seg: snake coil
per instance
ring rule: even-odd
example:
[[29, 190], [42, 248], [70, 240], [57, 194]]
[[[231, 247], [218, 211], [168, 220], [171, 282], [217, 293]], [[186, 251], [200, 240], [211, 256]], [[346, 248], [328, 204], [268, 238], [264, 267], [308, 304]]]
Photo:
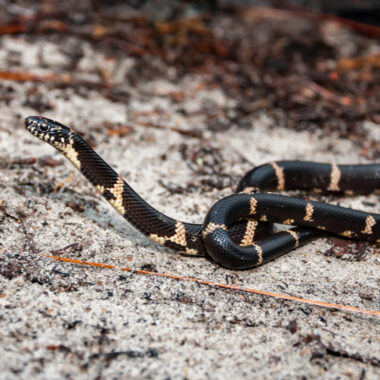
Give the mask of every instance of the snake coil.
[[[192, 256], [209, 256], [220, 265], [233, 269], [247, 269], [267, 262], [328, 232], [348, 238], [366, 240], [373, 243], [380, 243], [380, 214], [369, 213], [323, 203], [298, 199], [275, 194], [258, 193], [258, 191], [278, 191], [298, 189], [320, 193], [342, 193], [346, 195], [380, 193], [380, 165], [342, 165], [297, 161], [286, 161], [274, 162], [257, 167], [245, 175], [238, 185], [237, 194], [222, 199], [213, 206], [208, 213], [203, 224], [190, 224], [173, 219], [156, 210], [146, 202], [72, 129], [52, 120], [37, 116], [30, 116], [25, 119], [25, 126], [29, 132], [59, 150], [95, 187], [108, 202], [130, 223], [141, 232], [157, 243]], [[297, 226], [268, 236], [273, 222]]]

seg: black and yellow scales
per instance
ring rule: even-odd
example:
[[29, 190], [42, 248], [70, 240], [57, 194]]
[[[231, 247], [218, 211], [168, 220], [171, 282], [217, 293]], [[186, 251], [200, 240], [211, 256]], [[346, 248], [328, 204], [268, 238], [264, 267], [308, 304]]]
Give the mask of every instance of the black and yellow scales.
[[[326, 164], [298, 161], [286, 161], [274, 162], [257, 167], [245, 175], [237, 189], [237, 194], [224, 198], [215, 204], [208, 213], [203, 224], [190, 224], [173, 219], [156, 210], [145, 201], [72, 129], [52, 120], [37, 116], [32, 116], [25, 119], [25, 126], [32, 134], [56, 148], [67, 157], [78, 170], [88, 179], [109, 203], [129, 222], [142, 233], [159, 244], [191, 256], [208, 256], [222, 266], [233, 269], [247, 269], [267, 262], [326, 233], [338, 235], [348, 238], [364, 240], [374, 243], [380, 243], [380, 215], [322, 203], [278, 195], [258, 192], [263, 191], [300, 189], [320, 193], [343, 193], [349, 195], [359, 194], [380, 193], [380, 165], [346, 165]], [[270, 233], [272, 222], [296, 226], [274, 234]]]

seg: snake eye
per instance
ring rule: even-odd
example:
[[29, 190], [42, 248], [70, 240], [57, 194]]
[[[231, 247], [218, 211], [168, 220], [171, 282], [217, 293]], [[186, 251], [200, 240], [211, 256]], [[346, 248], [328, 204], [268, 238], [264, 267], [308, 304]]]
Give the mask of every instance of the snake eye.
[[42, 132], [47, 132], [49, 129], [48, 125], [46, 124], [41, 124], [39, 127]]

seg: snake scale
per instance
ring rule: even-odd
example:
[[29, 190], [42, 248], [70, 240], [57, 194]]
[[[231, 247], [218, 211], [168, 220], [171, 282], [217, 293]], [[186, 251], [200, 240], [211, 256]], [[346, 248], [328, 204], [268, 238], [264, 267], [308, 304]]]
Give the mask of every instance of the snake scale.
[[[202, 224], [190, 224], [173, 219], [156, 210], [145, 201], [72, 129], [52, 120], [38, 116], [30, 116], [25, 119], [25, 125], [28, 131], [43, 141], [48, 143], [64, 154], [114, 208], [139, 231], [157, 243], [188, 255], [211, 257], [216, 263], [231, 269], [247, 269], [267, 262], [326, 233], [338, 235], [348, 238], [364, 240], [374, 243], [380, 243], [380, 215], [327, 204], [263, 192], [297, 189], [321, 193], [359, 194], [380, 193], [380, 164], [358, 165], [342, 165], [297, 161], [286, 161], [274, 162], [257, 167], [245, 175], [238, 185], [237, 194], [223, 198], [211, 208]], [[273, 222], [297, 226], [267, 236]]]

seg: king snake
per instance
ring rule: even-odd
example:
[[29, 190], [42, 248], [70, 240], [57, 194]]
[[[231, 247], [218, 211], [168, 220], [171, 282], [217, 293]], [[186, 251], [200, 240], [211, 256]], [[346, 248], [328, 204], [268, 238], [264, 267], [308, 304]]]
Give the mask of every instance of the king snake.
[[[30, 116], [25, 119], [25, 126], [29, 132], [59, 150], [95, 187], [108, 202], [130, 223], [138, 230], [159, 244], [191, 256], [209, 256], [218, 264], [231, 269], [247, 269], [267, 262], [326, 233], [338, 235], [348, 238], [364, 240], [374, 243], [380, 243], [380, 215], [327, 204], [268, 193], [258, 193], [262, 191], [301, 189], [321, 193], [361, 194], [380, 193], [380, 164], [346, 165], [326, 164], [298, 161], [285, 161], [275, 162], [257, 167], [245, 175], [238, 185], [237, 194], [226, 197], [217, 202], [209, 211], [203, 224], [190, 224], [173, 219], [156, 210], [147, 203], [73, 130], [55, 121], [40, 116]], [[278, 223], [297, 226], [268, 236], [272, 223]]]

